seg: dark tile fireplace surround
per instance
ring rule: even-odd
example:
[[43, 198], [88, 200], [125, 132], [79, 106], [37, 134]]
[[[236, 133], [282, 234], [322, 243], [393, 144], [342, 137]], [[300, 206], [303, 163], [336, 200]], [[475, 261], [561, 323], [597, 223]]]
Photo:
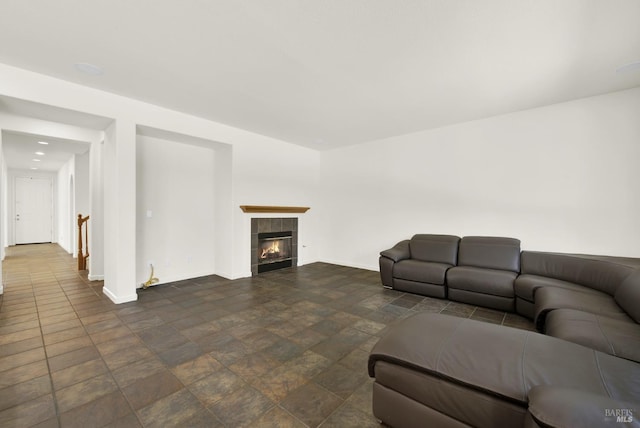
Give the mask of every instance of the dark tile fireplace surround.
[[[252, 275], [256, 275], [267, 270], [272, 270], [273, 267], [280, 267], [297, 266], [298, 258], [298, 218], [251, 218], [251, 269]], [[260, 260], [260, 253], [265, 251], [259, 249], [260, 244], [259, 235], [264, 234], [267, 236], [277, 236], [282, 234], [279, 232], [291, 232], [291, 246], [290, 263], [284, 262], [269, 266], [261, 265]]]

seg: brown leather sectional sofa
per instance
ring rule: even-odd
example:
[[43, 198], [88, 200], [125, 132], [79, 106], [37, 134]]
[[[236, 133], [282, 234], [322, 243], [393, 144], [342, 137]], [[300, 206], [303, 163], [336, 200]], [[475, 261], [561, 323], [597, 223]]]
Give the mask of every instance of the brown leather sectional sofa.
[[514, 312], [533, 319], [539, 332], [530, 332], [437, 314], [418, 314], [392, 327], [370, 352], [369, 373], [374, 378], [373, 413], [389, 426], [603, 426], [640, 425], [640, 259], [521, 251], [519, 241], [513, 238], [481, 237], [458, 238], [450, 235], [417, 235], [380, 254], [380, 276], [385, 287]]
[[440, 314], [420, 313], [402, 321], [387, 331], [370, 352], [368, 367], [370, 376], [376, 378], [373, 387], [373, 414], [387, 426], [396, 427], [603, 427], [638, 426], [640, 415], [640, 364], [563, 340], [533, 332]]

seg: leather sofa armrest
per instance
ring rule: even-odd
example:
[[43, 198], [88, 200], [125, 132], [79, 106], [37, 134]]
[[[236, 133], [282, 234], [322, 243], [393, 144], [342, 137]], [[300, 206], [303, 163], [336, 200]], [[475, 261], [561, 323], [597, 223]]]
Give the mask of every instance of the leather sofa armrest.
[[393, 247], [391, 249], [385, 250], [380, 253], [381, 256], [390, 259], [395, 262], [397, 262], [405, 259], [409, 259], [411, 256], [409, 245], [410, 240], [403, 240], [398, 243]]
[[621, 422], [626, 426], [640, 427], [640, 409], [638, 404], [618, 401], [609, 397], [575, 389], [545, 385], [532, 387], [528, 394], [529, 404], [528, 411], [536, 423], [542, 427], [589, 427], [621, 426]]

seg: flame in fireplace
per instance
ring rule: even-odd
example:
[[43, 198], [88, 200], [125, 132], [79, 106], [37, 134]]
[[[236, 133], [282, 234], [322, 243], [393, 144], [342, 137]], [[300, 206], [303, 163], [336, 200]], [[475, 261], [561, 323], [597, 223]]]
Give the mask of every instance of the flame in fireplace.
[[260, 258], [263, 259], [267, 258], [269, 254], [278, 254], [280, 251], [279, 246], [279, 242], [281, 241], [273, 241], [270, 246], [262, 249], [262, 252]]

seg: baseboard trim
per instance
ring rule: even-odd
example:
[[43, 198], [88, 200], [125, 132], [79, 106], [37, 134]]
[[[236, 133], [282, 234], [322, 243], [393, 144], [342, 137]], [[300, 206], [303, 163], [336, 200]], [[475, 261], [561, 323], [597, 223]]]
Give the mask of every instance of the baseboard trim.
[[228, 273], [218, 273], [216, 274], [226, 279], [234, 280], [243, 278], [247, 278], [252, 276], [252, 272], [248, 270], [248, 272], [241, 273], [236, 275], [228, 275]]
[[335, 260], [318, 260], [318, 262], [331, 264], [355, 268], [372, 271], [379, 271], [379, 266], [371, 265], [363, 265], [347, 262]]
[[233, 278], [233, 274], [229, 273], [231, 272], [223, 271], [219, 271], [215, 272], [215, 276], [216, 275], [226, 279], [235, 279], [237, 278]]
[[129, 302], [134, 301], [136, 301], [138, 297], [137, 293], [135, 293], [131, 295], [119, 297], [114, 294], [109, 290], [105, 287], [103, 287], [103, 293], [116, 304], [120, 304]]
[[[169, 284], [176, 282], [190, 280], [202, 277], [211, 276], [217, 274], [215, 272], [207, 271], [200, 271], [202, 272], [189, 273], [188, 276], [181, 275], [171, 276], [161, 278], [158, 282], [152, 285], [155, 286]], [[143, 288], [144, 281], [143, 281], [137, 285], [138, 290], [139, 289]]]
[[88, 277], [89, 280], [92, 281], [99, 281], [104, 280], [104, 275], [95, 275], [89, 274]]

